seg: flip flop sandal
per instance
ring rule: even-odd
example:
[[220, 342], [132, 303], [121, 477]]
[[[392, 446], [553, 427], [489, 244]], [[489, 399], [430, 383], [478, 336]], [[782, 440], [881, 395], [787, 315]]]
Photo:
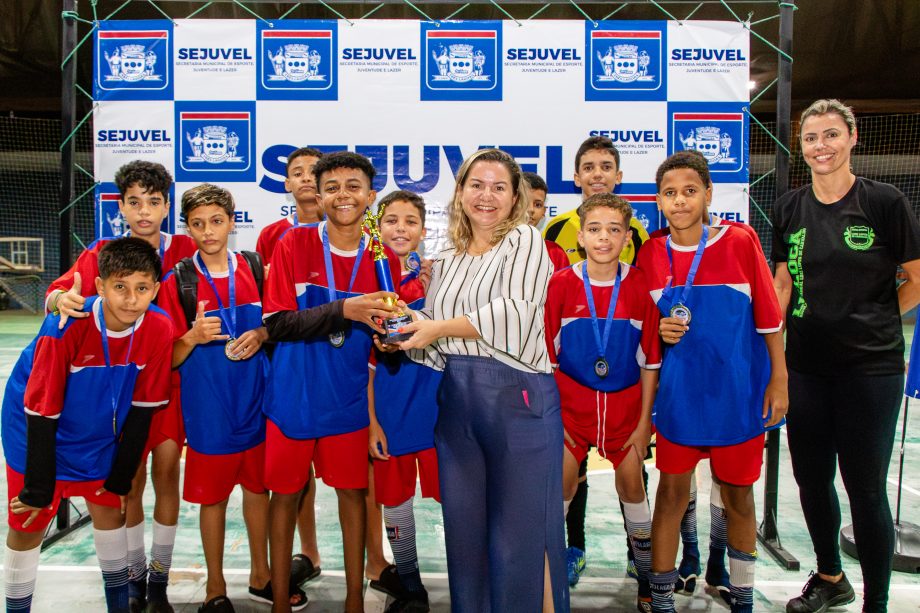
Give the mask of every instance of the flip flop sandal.
[[291, 568], [291, 583], [294, 585], [300, 585], [315, 578], [321, 574], [321, 568], [314, 565], [311, 559], [302, 553], [298, 553], [292, 557]]
[[218, 596], [208, 601], [199, 607], [198, 612], [201, 613], [235, 613], [235, 610], [230, 600], [225, 596]]
[[397, 600], [405, 600], [409, 597], [409, 593], [402, 584], [395, 565], [391, 564], [386, 567], [380, 574], [379, 579], [370, 581], [370, 587], [376, 590], [387, 594]]
[[[260, 589], [249, 586], [249, 598], [253, 601], [271, 605], [273, 604], [273, 592], [270, 580], [263, 588]], [[305, 608], [309, 601], [305, 592], [293, 584], [288, 597], [297, 596], [298, 600], [296, 604], [292, 603], [291, 606], [292, 611], [299, 611]]]

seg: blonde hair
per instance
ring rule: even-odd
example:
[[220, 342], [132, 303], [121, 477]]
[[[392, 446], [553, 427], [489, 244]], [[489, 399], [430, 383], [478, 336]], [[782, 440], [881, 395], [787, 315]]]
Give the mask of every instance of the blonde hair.
[[828, 114], [836, 114], [840, 116], [846, 124], [848, 128], [849, 134], [855, 133], [857, 128], [855, 115], [852, 108], [846, 105], [838, 99], [821, 99], [814, 102], [802, 112], [800, 119], [800, 126], [803, 125], [806, 119], [812, 116]]
[[469, 219], [463, 209], [461, 199], [462, 191], [473, 165], [478, 162], [499, 162], [509, 171], [511, 179], [512, 195], [516, 199], [508, 218], [502, 222], [494, 229], [491, 239], [493, 245], [502, 240], [511, 230], [520, 225], [526, 223], [528, 210], [531, 200], [530, 188], [518, 164], [511, 155], [498, 149], [482, 149], [471, 155], [464, 161], [457, 174], [455, 192], [448, 209], [449, 217], [448, 234], [455, 250], [458, 255], [466, 252], [472, 239], [472, 229]]

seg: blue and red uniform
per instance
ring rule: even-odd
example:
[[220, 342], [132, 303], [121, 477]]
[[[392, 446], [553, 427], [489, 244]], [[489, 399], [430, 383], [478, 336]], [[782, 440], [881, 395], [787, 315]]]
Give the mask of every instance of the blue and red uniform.
[[[264, 410], [267, 417], [266, 484], [270, 490], [293, 494], [306, 484], [311, 460], [315, 462], [317, 475], [333, 487], [349, 489], [367, 487], [368, 362], [373, 346], [373, 331], [364, 324], [352, 322], [341, 338], [342, 344], [336, 348], [329, 336], [277, 343], [267, 387]], [[327, 222], [314, 225], [296, 226], [285, 233], [275, 247], [264, 293], [264, 318], [280, 312], [303, 310], [330, 302], [322, 236]], [[378, 291], [373, 255], [366, 237], [361, 252], [344, 252], [330, 246], [331, 265], [334, 277], [335, 300]], [[387, 248], [390, 269], [394, 279], [401, 278], [398, 257]], [[357, 267], [353, 285], [348, 286]]]
[[[158, 409], [166, 406], [169, 398], [172, 324], [165, 312], [153, 305], [138, 319], [133, 328], [122, 332], [107, 331], [107, 339], [110, 367], [106, 365], [100, 321], [101, 298], [89, 297], [85, 307], [92, 317], [68, 320], [63, 330], [59, 330], [60, 315], [47, 315], [37, 337], [22, 353], [11, 374], [4, 394], [2, 408], [2, 443], [7, 465], [8, 501], [22, 490], [27, 461], [27, 415], [56, 420], [55, 451], [56, 484], [52, 504], [43, 508], [38, 518], [26, 531], [42, 531], [53, 518], [63, 496], [82, 496], [98, 504], [119, 507], [119, 498], [112, 493], [96, 494], [112, 470], [123, 426], [132, 409]], [[19, 531], [29, 514], [15, 515], [9, 513], [9, 525]]]
[[[415, 495], [417, 475], [420, 481], [423, 496], [440, 500], [437, 459], [434, 447], [434, 427], [438, 417], [437, 391], [442, 376], [441, 372], [413, 361], [403, 351], [390, 354], [378, 353], [373, 356], [371, 367], [375, 369], [374, 384], [375, 414], [387, 438], [389, 461], [374, 460], [375, 495], [378, 502], [387, 506], [398, 506]], [[405, 278], [398, 290], [400, 297], [413, 310], [424, 308], [425, 289], [417, 277], [409, 278]]]
[[[51, 293], [56, 290], [68, 291], [73, 287], [74, 273], [79, 272], [81, 276], [81, 293], [85, 298], [96, 295], [94, 280], [99, 275], [98, 264], [98, 254], [103, 247], [118, 237], [104, 237], [96, 240], [83, 251], [69, 270], [51, 283], [46, 292], [46, 306]], [[174, 440], [180, 449], [184, 441], [184, 435], [182, 431], [181, 417], [178, 412], [172, 408], [178, 401], [178, 377], [174, 377], [170, 406], [165, 410], [157, 411], [154, 415], [144, 455], [145, 456], [155, 447], [167, 440]], [[197, 249], [195, 241], [186, 235], [173, 235], [161, 232], [161, 247], [158, 251], [162, 261], [162, 270], [164, 275], [185, 257], [190, 257]]]
[[[769, 357], [763, 335], [781, 330], [782, 318], [768, 267], [762, 252], [749, 233], [728, 224], [707, 241], [691, 291], [684, 303], [691, 311], [689, 330], [680, 341], [665, 351], [654, 412], [654, 421], [658, 436], [658, 468], [670, 474], [690, 471], [698, 459], [711, 455], [713, 470], [720, 479], [738, 485], [752, 484], [759, 477], [762, 460], [762, 443], [765, 430], [762, 413], [764, 393], [771, 374]], [[640, 252], [638, 264], [647, 277], [652, 297], [665, 317], [682, 294], [689, 269], [698, 247], [672, 244], [673, 271], [667, 253], [667, 238], [657, 238], [648, 242]], [[707, 374], [718, 373], [718, 383], [714, 384]]]
[[[662, 363], [658, 331], [659, 313], [649, 294], [643, 271], [620, 262], [620, 288], [604, 355], [608, 366], [608, 375], [602, 378], [595, 373], [598, 350], [584, 284], [582, 264], [577, 264], [553, 275], [549, 285], [545, 310], [546, 335], [550, 358], [556, 367], [555, 377], [560, 393], [563, 425], [575, 444], [565, 443], [579, 464], [586, 456], [590, 447], [597, 447], [600, 454], [617, 466], [628, 453], [620, 450], [638, 424], [641, 414], [640, 369], [658, 369]], [[603, 335], [605, 320], [615, 287], [615, 281], [590, 281], [600, 331]]]
[[[232, 361], [225, 355], [226, 341], [214, 341], [195, 347], [179, 368], [181, 400], [180, 409], [188, 442], [183, 498], [193, 503], [212, 504], [226, 500], [236, 483], [255, 493], [263, 493], [265, 422], [262, 407], [269, 362], [264, 350], [243, 361]], [[197, 300], [205, 303], [205, 316], [218, 316], [222, 319], [221, 334], [238, 337], [248, 331], [262, 326], [261, 300], [253, 274], [242, 255], [231, 252], [232, 272], [209, 272], [218, 296], [207, 281], [198, 252], [192, 258], [198, 279]], [[179, 294], [176, 276], [170, 273], [163, 282], [160, 293], [160, 305], [173, 319], [175, 326], [173, 341], [178, 341], [189, 329]], [[234, 275], [236, 317], [235, 330], [228, 329], [233, 323], [230, 310], [229, 273]]]

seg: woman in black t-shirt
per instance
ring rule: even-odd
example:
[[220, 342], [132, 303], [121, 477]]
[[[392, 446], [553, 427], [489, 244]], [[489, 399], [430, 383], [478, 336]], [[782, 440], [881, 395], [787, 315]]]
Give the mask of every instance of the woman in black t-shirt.
[[[788, 443], [802, 507], [817, 557], [817, 573], [810, 577], [801, 595], [787, 603], [787, 613], [810, 612], [853, 601], [855, 593], [842, 571], [838, 542], [841, 516], [834, 480], [838, 462], [850, 502], [855, 538], [864, 578], [864, 612], [886, 611], [895, 535], [885, 486], [904, 381], [904, 345], [900, 315], [920, 302], [920, 225], [906, 197], [895, 187], [855, 176], [850, 169], [850, 153], [858, 138], [853, 110], [836, 100], [818, 100], [802, 113], [801, 142], [804, 159], [810, 168], [812, 183], [778, 198], [773, 211], [773, 254], [776, 292], [786, 313], [790, 408], [787, 415]], [[897, 289], [895, 275], [900, 264], [909, 280]]]

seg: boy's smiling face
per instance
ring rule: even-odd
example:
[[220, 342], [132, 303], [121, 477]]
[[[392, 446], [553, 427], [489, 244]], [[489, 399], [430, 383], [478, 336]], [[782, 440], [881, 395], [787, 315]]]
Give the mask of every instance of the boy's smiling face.
[[337, 226], [344, 227], [362, 224], [366, 208], [376, 200], [376, 192], [371, 186], [369, 179], [362, 169], [342, 167], [323, 172], [320, 178], [320, 198], [327, 220]]
[[616, 185], [622, 181], [622, 173], [619, 169], [615, 157], [611, 152], [601, 149], [592, 149], [584, 153], [581, 157], [574, 176], [574, 182], [582, 191], [582, 195], [586, 198], [592, 195], [602, 193], [612, 193]]
[[381, 241], [388, 246], [400, 257], [406, 256], [409, 252], [417, 250], [420, 242], [427, 235], [418, 210], [412, 203], [405, 200], [395, 200], [387, 205], [383, 216], [380, 221]]

